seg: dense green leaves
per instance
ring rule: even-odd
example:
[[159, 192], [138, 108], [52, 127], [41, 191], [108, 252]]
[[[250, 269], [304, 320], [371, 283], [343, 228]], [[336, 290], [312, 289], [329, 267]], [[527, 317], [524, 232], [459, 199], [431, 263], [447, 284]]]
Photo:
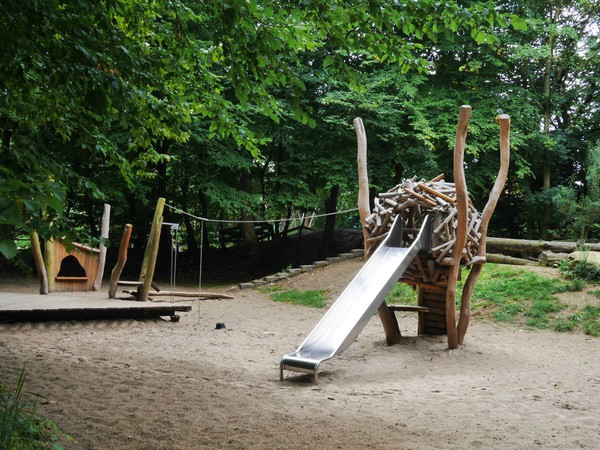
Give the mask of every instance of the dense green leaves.
[[[541, 182], [551, 170], [551, 187], [568, 186], [574, 193], [561, 199], [579, 199], [591, 195], [586, 211], [593, 211], [595, 195], [588, 187], [586, 154], [597, 148], [598, 98], [598, 6], [584, 0], [570, 0], [557, 6], [550, 2], [521, 2], [501, 8], [490, 2], [451, 3], [439, 1], [327, 0], [267, 2], [247, 0], [144, 2], [124, 0], [82, 2], [3, 2], [0, 8], [0, 125], [2, 136], [0, 159], [0, 252], [10, 257], [14, 235], [37, 229], [41, 235], [62, 234], [82, 222], [95, 223], [94, 210], [105, 199], [140, 231], [150, 219], [144, 216], [159, 195], [198, 214], [235, 219], [242, 209], [262, 218], [279, 218], [317, 209], [337, 191], [339, 205], [353, 206], [356, 191], [354, 117], [364, 118], [369, 138], [371, 179], [375, 189], [386, 189], [404, 176], [450, 174], [457, 107], [467, 102], [474, 107], [466, 157], [468, 184], [479, 207], [484, 202], [497, 172], [497, 127], [493, 121], [499, 109], [513, 116], [513, 155], [508, 193], [498, 208], [511, 212], [497, 228], [506, 231], [517, 223], [517, 210], [526, 204], [558, 205], [556, 191]], [[544, 226], [545, 208], [521, 221], [531, 233]], [[253, 188], [241, 188], [241, 177], [250, 174]]]

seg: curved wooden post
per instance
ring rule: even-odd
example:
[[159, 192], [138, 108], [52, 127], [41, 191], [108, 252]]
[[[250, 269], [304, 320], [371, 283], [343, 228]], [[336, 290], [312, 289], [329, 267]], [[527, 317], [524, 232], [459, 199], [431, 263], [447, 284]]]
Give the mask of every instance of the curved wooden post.
[[45, 266], [40, 244], [39, 237], [37, 231], [32, 230], [30, 234], [30, 240], [32, 248], [33, 257], [34, 261], [38, 274], [40, 285], [40, 294], [44, 295], [48, 295], [48, 279]]
[[112, 299], [112, 298], [116, 298], [116, 292], [118, 287], [118, 283], [123, 268], [125, 264], [127, 259], [128, 247], [130, 239], [132, 232], [132, 224], [126, 224], [120, 244], [117, 263], [111, 272], [111, 276], [108, 296]]
[[355, 118], [353, 122], [357, 137], [357, 145], [358, 149], [357, 154], [358, 178], [358, 208], [362, 229], [364, 248], [364, 258], [367, 259], [367, 249], [368, 245], [367, 241], [369, 234], [366, 225], [366, 219], [370, 213], [369, 188], [367, 161], [367, 140], [364, 125], [361, 118]]
[[[487, 203], [482, 214], [481, 224], [479, 230], [481, 234], [478, 252], [479, 256], [486, 256], [487, 228], [505, 184], [508, 174], [510, 155], [510, 116], [503, 114], [496, 118], [500, 126], [500, 169]], [[457, 332], [458, 344], [462, 344], [469, 325], [471, 305], [471, 298], [477, 281], [481, 272], [485, 259], [483, 261], [473, 266], [468, 277], [463, 287], [461, 302], [460, 315], [457, 328]]]
[[456, 193], [457, 222], [456, 237], [453, 253], [453, 258], [454, 262], [451, 267], [448, 279], [446, 294], [446, 322], [448, 342], [448, 348], [453, 349], [458, 346], [455, 311], [456, 297], [456, 288], [459, 275], [461, 269], [460, 262], [462, 254], [466, 241], [466, 235], [468, 224], [468, 201], [467, 190], [464, 171], [464, 151], [468, 124], [472, 107], [464, 105], [460, 107], [454, 154], [454, 177]]
[[[370, 213], [368, 172], [367, 163], [367, 140], [365, 128], [361, 118], [355, 118], [353, 122], [357, 137], [357, 155], [358, 177], [359, 190], [358, 191], [358, 207], [363, 236], [364, 260], [368, 257], [367, 253], [369, 232], [366, 227], [366, 219]], [[401, 335], [397, 319], [392, 311], [388, 307], [384, 301], [378, 309], [378, 314], [383, 326], [386, 337], [387, 344], [392, 345], [401, 341]]]

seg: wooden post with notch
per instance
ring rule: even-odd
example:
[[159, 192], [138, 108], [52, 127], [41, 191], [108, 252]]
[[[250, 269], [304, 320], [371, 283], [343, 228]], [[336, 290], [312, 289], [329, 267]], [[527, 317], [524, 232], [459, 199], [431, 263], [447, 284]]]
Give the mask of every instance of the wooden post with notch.
[[148, 242], [145, 252], [139, 279], [142, 284], [137, 291], [137, 301], [146, 301], [148, 298], [148, 293], [151, 286], [155, 268], [160, 238], [163, 219], [163, 213], [165, 202], [165, 198], [159, 198], [155, 211]]

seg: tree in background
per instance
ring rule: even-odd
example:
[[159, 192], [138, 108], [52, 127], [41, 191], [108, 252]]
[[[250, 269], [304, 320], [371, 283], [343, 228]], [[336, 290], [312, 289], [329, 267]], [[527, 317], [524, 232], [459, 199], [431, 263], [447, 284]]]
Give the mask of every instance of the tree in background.
[[[327, 176], [329, 144], [342, 149], [352, 138], [346, 134], [350, 125], [335, 126], [326, 116], [319, 94], [331, 91], [335, 79], [356, 88], [362, 77], [375, 73], [369, 62], [404, 74], [413, 69], [427, 75], [428, 59], [440, 45], [462, 35], [478, 44], [497, 42], [490, 29], [521, 24], [512, 14], [503, 14], [484, 2], [471, 2], [466, 8], [434, 0], [417, 2], [357, 1], [326, 1], [266, 3], [240, 0], [205, 2], [180, 1], [139, 3], [119, 0], [99, 3], [5, 2], [0, 7], [0, 32], [3, 64], [0, 68], [0, 124], [3, 138], [0, 165], [3, 181], [0, 193], [0, 225], [4, 225], [0, 251], [9, 256], [14, 253], [13, 234], [37, 229], [44, 236], [65, 233], [65, 210], [91, 215], [90, 205], [108, 197], [116, 198], [126, 218], [134, 216], [143, 222], [141, 213], [161, 194], [207, 211], [227, 215], [253, 204], [274, 217], [278, 208], [311, 207], [306, 199], [293, 201], [290, 190], [276, 189], [277, 184], [292, 186], [293, 180], [282, 178], [271, 184], [252, 183], [264, 193], [277, 193], [277, 201], [248, 192], [246, 197], [240, 188], [240, 170], [265, 178], [272, 173], [300, 173], [298, 193], [319, 202], [347, 193], [352, 180], [341, 158], [334, 175]], [[394, 138], [401, 135], [404, 154], [424, 155], [421, 146], [431, 128], [423, 115], [423, 108], [415, 108], [402, 115], [401, 134], [389, 133], [382, 141], [382, 159], [394, 160]], [[316, 83], [312, 91], [303, 78], [310, 67], [316, 73], [326, 68], [331, 79]], [[313, 134], [288, 120], [289, 116], [304, 125], [315, 125], [322, 116], [326, 134]], [[263, 153], [288, 150], [294, 148], [293, 158], [271, 158], [272, 164], [266, 164]], [[291, 135], [315, 144], [285, 146]], [[179, 184], [183, 173], [191, 183], [184, 187]], [[410, 129], [426, 133], [410, 139]], [[286, 138], [274, 140], [287, 129], [292, 130]], [[392, 170], [400, 173], [402, 168], [396, 164]], [[395, 115], [389, 108], [388, 121]], [[320, 183], [320, 194], [314, 187]]]

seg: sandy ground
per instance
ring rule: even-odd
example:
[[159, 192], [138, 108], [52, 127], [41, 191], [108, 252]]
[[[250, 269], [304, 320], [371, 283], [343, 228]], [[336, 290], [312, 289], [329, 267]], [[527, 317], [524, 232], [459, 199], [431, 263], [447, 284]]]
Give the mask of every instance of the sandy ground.
[[[463, 346], [449, 352], [444, 337], [414, 337], [417, 319], [409, 314], [399, 317], [405, 339], [397, 346], [386, 346], [383, 331], [377, 317], [371, 320], [356, 342], [342, 354], [323, 364], [318, 386], [306, 375], [286, 371], [286, 381], [279, 382], [278, 362], [282, 355], [295, 349], [323, 315], [324, 310], [275, 303], [256, 290], [230, 291], [235, 299], [194, 302], [193, 309], [176, 324], [167, 320], [25, 323], [0, 325], [0, 379], [14, 382], [24, 366], [28, 375], [28, 389], [46, 396], [40, 410], [79, 442], [69, 448], [94, 449], [367, 449], [490, 449], [553, 449], [600, 448], [600, 340], [579, 334], [521, 330], [515, 327], [473, 322]], [[285, 284], [303, 289], [329, 289], [334, 299], [360, 267], [360, 260], [350, 260], [294, 277]], [[35, 286], [3, 284], [0, 290], [23, 289], [35, 292]], [[216, 322], [225, 322], [226, 329], [215, 330]]]

